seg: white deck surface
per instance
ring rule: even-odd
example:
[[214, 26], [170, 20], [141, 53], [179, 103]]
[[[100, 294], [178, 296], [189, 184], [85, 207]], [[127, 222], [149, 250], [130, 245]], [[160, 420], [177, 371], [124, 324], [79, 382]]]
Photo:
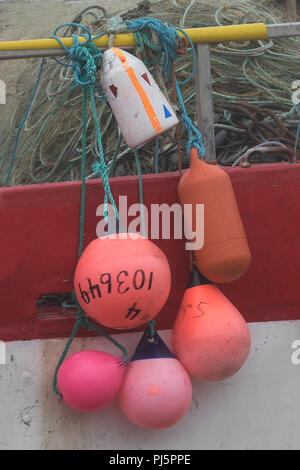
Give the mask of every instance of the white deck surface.
[[[243, 369], [235, 376], [221, 383], [209, 383], [193, 382], [193, 403], [186, 417], [174, 427], [160, 431], [150, 431], [137, 428], [122, 415], [116, 401], [103, 410], [92, 414], [83, 414], [75, 412], [59, 401], [51, 389], [52, 375], [65, 341], [60, 339], [43, 341], [13, 342], [7, 344], [7, 365], [0, 365], [0, 449], [179, 449], [300, 449], [300, 365], [293, 365], [291, 359], [293, 351], [291, 344], [300, 337], [300, 321], [250, 324], [252, 339], [252, 351]], [[97, 348], [114, 353], [118, 351], [101, 338], [75, 340], [72, 352], [85, 348]], [[141, 334], [126, 333], [117, 337], [132, 353]], [[163, 331], [162, 336], [168, 343], [170, 336], [170, 331]]]

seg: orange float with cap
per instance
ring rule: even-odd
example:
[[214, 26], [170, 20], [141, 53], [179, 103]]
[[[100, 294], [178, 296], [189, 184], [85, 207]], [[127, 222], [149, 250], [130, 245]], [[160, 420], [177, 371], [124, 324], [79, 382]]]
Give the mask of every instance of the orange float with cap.
[[204, 381], [216, 381], [223, 380], [235, 374], [244, 365], [250, 350], [250, 333], [246, 322], [234, 305], [230, 302], [216, 286], [199, 273], [197, 268], [194, 264], [189, 283], [185, 292], [172, 332], [172, 346], [175, 353], [190, 375]]
[[119, 233], [109, 233], [91, 242], [81, 255], [76, 268], [74, 278], [74, 288], [79, 304], [88, 316], [105, 326], [117, 329], [126, 329], [138, 327], [154, 318], [162, 309], [168, 298], [171, 286], [171, 274], [168, 261], [164, 253], [151, 241], [139, 234], [123, 232]]
[[192, 205], [192, 220], [185, 219], [186, 229], [192, 235], [196, 217], [196, 204], [204, 204], [204, 247], [194, 252], [198, 269], [208, 279], [216, 283], [225, 283], [233, 281], [241, 277], [247, 270], [251, 261], [251, 255], [231, 182], [227, 173], [217, 165], [209, 164], [199, 158], [196, 148], [192, 148], [190, 154], [190, 167], [181, 179], [178, 185], [178, 194], [182, 207], [186, 204]]

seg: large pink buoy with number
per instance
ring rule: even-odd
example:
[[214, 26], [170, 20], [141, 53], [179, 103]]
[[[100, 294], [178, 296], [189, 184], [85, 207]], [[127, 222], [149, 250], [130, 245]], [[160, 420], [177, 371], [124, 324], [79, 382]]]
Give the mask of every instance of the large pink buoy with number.
[[162, 340], [156, 332], [152, 339], [148, 328], [142, 338], [127, 368], [118, 398], [122, 410], [127, 418], [139, 427], [151, 429], [162, 429], [172, 426], [182, 419], [189, 409], [192, 397], [192, 387], [190, 378], [184, 368]]
[[185, 292], [172, 332], [172, 346], [175, 353], [190, 375], [204, 381], [218, 381], [226, 379], [236, 373], [244, 364], [249, 354], [251, 341], [248, 327], [243, 317], [233, 304], [223, 294], [218, 287], [202, 276], [194, 264], [188, 287]]
[[78, 262], [75, 272], [74, 281], [74, 288], [79, 304], [88, 316], [105, 326], [118, 329], [125, 329], [134, 328], [143, 324], [154, 318], [164, 306], [168, 298], [171, 285], [171, 274], [168, 261], [164, 253], [151, 241], [136, 233], [114, 233], [93, 240], [84, 251]]
[[72, 408], [78, 411], [85, 412], [90, 412], [98, 410], [104, 407], [114, 399], [120, 388], [123, 378], [123, 371], [125, 365], [121, 359], [110, 354], [104, 352], [93, 350], [87, 350], [75, 353], [66, 359], [62, 364], [59, 369], [57, 377], [57, 388], [62, 396], [64, 402]]

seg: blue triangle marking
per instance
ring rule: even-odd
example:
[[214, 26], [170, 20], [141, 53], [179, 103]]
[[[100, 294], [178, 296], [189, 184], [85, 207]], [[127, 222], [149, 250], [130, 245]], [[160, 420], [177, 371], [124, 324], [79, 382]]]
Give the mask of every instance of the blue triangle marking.
[[165, 118], [168, 118], [172, 116], [170, 112], [164, 104], [163, 106], [164, 110]]

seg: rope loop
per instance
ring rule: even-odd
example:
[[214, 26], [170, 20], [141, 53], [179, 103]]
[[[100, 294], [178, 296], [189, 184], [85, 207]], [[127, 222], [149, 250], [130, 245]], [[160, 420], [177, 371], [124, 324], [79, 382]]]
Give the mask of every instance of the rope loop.
[[[69, 59], [71, 63], [64, 62], [58, 59], [56, 61], [65, 66], [72, 67], [75, 83], [84, 86], [95, 84], [97, 71], [99, 70], [101, 63], [102, 53], [100, 49], [96, 47], [93, 42], [90, 30], [84, 26], [74, 23], [66, 23], [57, 27], [52, 38], [58, 41], [67, 53]], [[66, 26], [77, 27], [84, 32], [81, 34], [85, 39], [84, 43], [79, 41], [79, 36], [74, 34], [72, 36], [73, 40], [73, 44], [69, 49], [65, 46], [59, 37], [57, 37], [57, 33], [61, 28]]]
[[[146, 64], [155, 65], [158, 59], [162, 67], [162, 73], [175, 83], [175, 89], [181, 109], [182, 122], [186, 129], [188, 134], [186, 149], [188, 156], [192, 147], [198, 148], [199, 159], [203, 157], [205, 153], [201, 134], [188, 115], [182, 94], [180, 89], [180, 85], [185, 85], [194, 77], [196, 68], [196, 54], [194, 46], [191, 40], [184, 30], [180, 28], [175, 28], [167, 23], [163, 23], [157, 19], [145, 17], [146, 18], [140, 18], [134, 21], [126, 21], [126, 25], [133, 32], [139, 50], [139, 54]], [[176, 81], [174, 63], [178, 54], [185, 54], [190, 46], [193, 56], [193, 68], [191, 74], [183, 81]], [[159, 58], [153, 59], [154, 54]]]
[[[176, 51], [178, 47], [178, 38], [180, 41], [180, 37], [176, 29], [167, 23], [163, 23], [157, 19], [145, 17], [146, 18], [141, 18], [134, 21], [126, 21], [126, 24], [129, 29], [134, 32], [135, 39], [137, 43], [143, 51], [145, 47], [159, 54], [160, 61], [163, 60], [162, 67], [162, 72], [164, 76], [168, 72], [171, 77], [171, 62], [176, 59], [177, 56]], [[155, 31], [159, 40], [157, 46], [152, 42], [151, 31]]]

